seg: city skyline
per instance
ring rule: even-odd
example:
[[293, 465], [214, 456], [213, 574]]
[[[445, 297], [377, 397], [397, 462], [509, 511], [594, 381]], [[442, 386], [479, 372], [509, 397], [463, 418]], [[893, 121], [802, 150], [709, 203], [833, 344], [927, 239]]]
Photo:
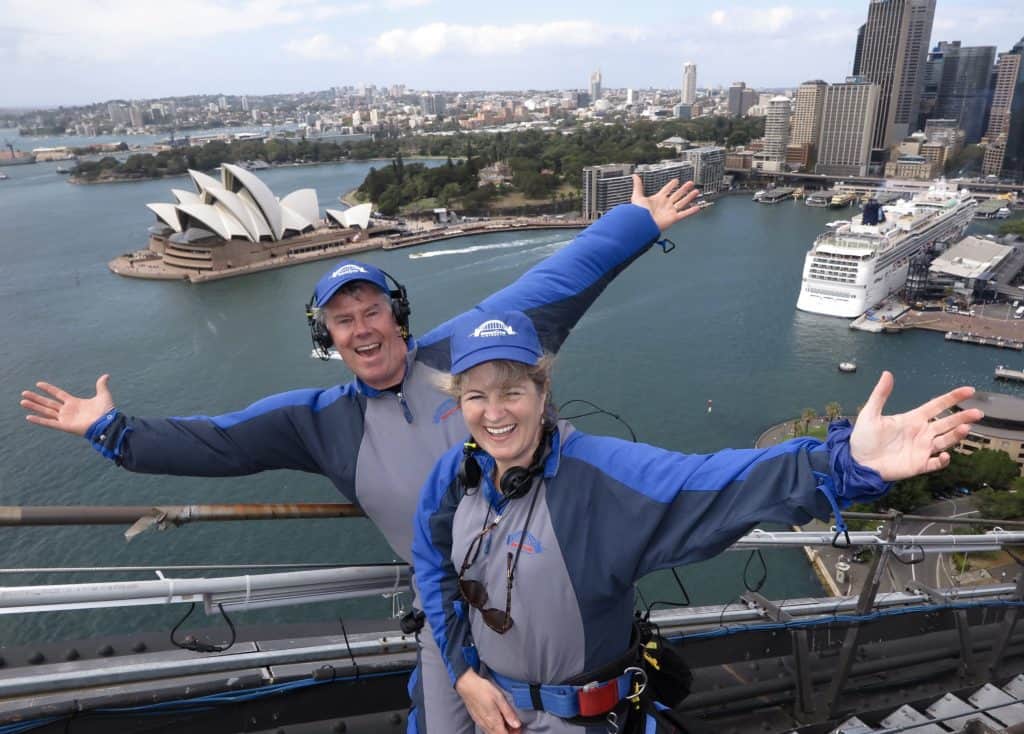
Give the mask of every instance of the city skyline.
[[[725, 87], [739, 79], [756, 88], [793, 88], [813, 77], [839, 83], [850, 73], [857, 32], [867, 14], [868, 0], [844, 0], [825, 10], [806, 0], [768, 8], [741, 3], [725, 3], [698, 14], [645, 1], [633, 6], [628, 20], [610, 3], [563, 3], [554, 15], [548, 6], [529, 0], [512, 8], [433, 0], [385, 0], [375, 8], [364, 2], [333, 3], [315, 0], [183, 0], [171, 8], [144, 0], [127, 7], [110, 2], [0, 0], [0, 69], [6, 84], [0, 108], [72, 106], [118, 99], [144, 99], [197, 94], [280, 94], [362, 83], [440, 90], [586, 89], [591, 72], [600, 67], [605, 88], [678, 88], [682, 63], [691, 60], [699, 69], [698, 87]], [[1024, 28], [1009, 24], [1016, 2], [994, 0], [981, 9], [966, 0], [938, 0], [929, 48], [939, 41], [961, 40], [965, 46], [990, 45], [1004, 52], [1024, 34]], [[174, 23], [159, 22], [170, 11]]]

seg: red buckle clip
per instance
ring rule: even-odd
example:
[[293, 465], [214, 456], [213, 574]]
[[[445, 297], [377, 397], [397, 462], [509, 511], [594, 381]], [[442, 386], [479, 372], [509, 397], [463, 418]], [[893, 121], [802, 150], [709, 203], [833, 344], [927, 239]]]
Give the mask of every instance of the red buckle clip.
[[619, 701], [618, 684], [616, 678], [603, 683], [593, 682], [587, 684], [578, 691], [579, 715], [583, 717], [599, 716], [607, 713], [613, 709]]

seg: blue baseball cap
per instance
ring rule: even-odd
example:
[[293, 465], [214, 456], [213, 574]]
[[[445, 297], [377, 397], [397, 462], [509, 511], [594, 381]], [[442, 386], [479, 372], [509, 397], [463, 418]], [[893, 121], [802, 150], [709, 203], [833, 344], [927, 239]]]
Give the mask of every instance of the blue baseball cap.
[[320, 279], [316, 286], [314, 293], [315, 305], [319, 308], [324, 306], [337, 291], [341, 287], [353, 281], [366, 281], [378, 287], [385, 293], [389, 293], [389, 288], [385, 275], [380, 269], [368, 264], [355, 261], [347, 260], [337, 264]]
[[475, 309], [455, 319], [451, 340], [451, 374], [460, 374], [484, 362], [496, 360], [508, 360], [535, 366], [544, 354], [537, 332], [530, 318], [520, 311], [507, 311], [503, 312]]

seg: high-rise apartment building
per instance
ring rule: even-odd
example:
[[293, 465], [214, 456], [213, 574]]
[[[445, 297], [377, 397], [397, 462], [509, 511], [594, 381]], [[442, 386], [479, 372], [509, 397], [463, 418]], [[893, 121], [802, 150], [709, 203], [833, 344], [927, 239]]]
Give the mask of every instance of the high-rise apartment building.
[[716, 193], [722, 189], [725, 169], [725, 149], [717, 146], [703, 146], [682, 151], [682, 158], [693, 165], [693, 180], [703, 194], [711, 194]]
[[871, 142], [874, 149], [886, 149], [907, 137], [917, 123], [927, 55], [934, 17], [936, 0], [870, 0], [867, 21], [859, 33], [854, 62], [854, 76], [862, 77], [879, 86], [879, 97]]
[[583, 217], [592, 220], [598, 218], [617, 205], [629, 202], [632, 192], [632, 174], [636, 173], [642, 180], [645, 194], [653, 194], [670, 181], [677, 178], [682, 182], [694, 178], [694, 165], [688, 161], [664, 161], [656, 164], [642, 164], [635, 167], [631, 164], [614, 164], [584, 167], [583, 172]]
[[960, 41], [938, 43], [929, 54], [925, 74], [921, 105], [921, 128], [926, 118], [956, 119], [968, 143], [977, 143], [985, 131], [985, 116], [988, 104], [989, 87], [991, 72], [995, 60], [996, 48], [992, 46], [962, 47]]
[[691, 105], [695, 102], [696, 98], [697, 72], [696, 64], [687, 61], [683, 66], [682, 82], [681, 89], [681, 103]]
[[790, 142], [795, 145], [804, 145], [808, 144], [817, 147], [824, 99], [828, 85], [823, 80], [812, 80], [801, 84], [797, 91], [791, 127]]
[[1020, 171], [1024, 158], [1024, 74], [1024, 38], [1008, 52], [1000, 54], [995, 73], [995, 82], [988, 126], [984, 140], [987, 144], [981, 171], [986, 175], [1020, 177]]
[[601, 71], [598, 69], [591, 74], [590, 79], [590, 86], [589, 88], [591, 103], [597, 102], [601, 98], [602, 86], [602, 78]]
[[817, 160], [815, 171], [820, 174], [831, 175], [867, 175], [872, 147], [872, 136], [879, 106], [880, 86], [859, 77], [849, 77], [845, 83], [828, 85], [823, 104]]
[[768, 105], [765, 126], [763, 153], [771, 156], [775, 159], [781, 161], [785, 158], [786, 147], [789, 143], [790, 137], [791, 102], [787, 97], [779, 95], [772, 98]]

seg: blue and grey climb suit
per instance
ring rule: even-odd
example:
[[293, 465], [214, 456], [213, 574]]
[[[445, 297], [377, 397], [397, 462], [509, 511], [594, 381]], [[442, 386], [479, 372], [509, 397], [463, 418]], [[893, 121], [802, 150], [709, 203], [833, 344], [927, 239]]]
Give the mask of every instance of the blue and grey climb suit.
[[[586, 435], [562, 420], [553, 437], [551, 451], [530, 495], [504, 503], [490, 478], [495, 461], [483, 451], [474, 452], [484, 477], [479, 491], [466, 493], [456, 478], [463, 450], [453, 447], [438, 463], [423, 490], [412, 549], [421, 599], [452, 682], [471, 667], [528, 684], [559, 685], [621, 658], [629, 646], [636, 580], [653, 571], [706, 559], [719, 553], [761, 521], [800, 525], [862, 498], [878, 496], [889, 488], [877, 473], [852, 461], [849, 448], [850, 424], [840, 421], [832, 425], [826, 442], [802, 437], [765, 450], [725, 450], [709, 455], [686, 455], [611, 438]], [[481, 551], [464, 576], [482, 582], [489, 596], [486, 606], [504, 609], [509, 552], [523, 545], [515, 571], [510, 614], [514, 625], [502, 635], [484, 625], [480, 613], [461, 600], [456, 578], [471, 542], [500, 514], [499, 525], [484, 537]], [[585, 730], [548, 712], [519, 709], [525, 732], [580, 732]], [[527, 529], [523, 530], [534, 492], [540, 494]], [[603, 734], [609, 730], [603, 723], [590, 729]]]
[[[440, 456], [464, 439], [466, 428], [454, 402], [437, 388], [437, 379], [449, 371], [451, 320], [409, 344], [406, 373], [399, 393], [376, 390], [358, 380], [327, 389], [298, 390], [270, 396], [238, 412], [213, 417], [201, 416], [154, 419], [129, 417], [115, 410], [93, 424], [86, 436], [97, 450], [132, 472], [200, 476], [236, 476], [272, 469], [295, 469], [324, 475], [377, 525], [398, 556], [410, 561], [413, 521], [422, 484]], [[487, 298], [479, 306], [492, 310], [522, 310], [533, 319], [545, 350], [557, 352], [570, 331], [611, 280], [658, 239], [659, 231], [647, 209], [631, 205], [617, 207], [577, 236], [571, 244], [529, 270], [513, 284]], [[422, 634], [422, 674], [414, 675], [415, 698], [426, 697], [426, 722], [419, 707], [420, 728], [435, 733], [471, 730], [471, 722], [448, 680], [430, 634]]]

